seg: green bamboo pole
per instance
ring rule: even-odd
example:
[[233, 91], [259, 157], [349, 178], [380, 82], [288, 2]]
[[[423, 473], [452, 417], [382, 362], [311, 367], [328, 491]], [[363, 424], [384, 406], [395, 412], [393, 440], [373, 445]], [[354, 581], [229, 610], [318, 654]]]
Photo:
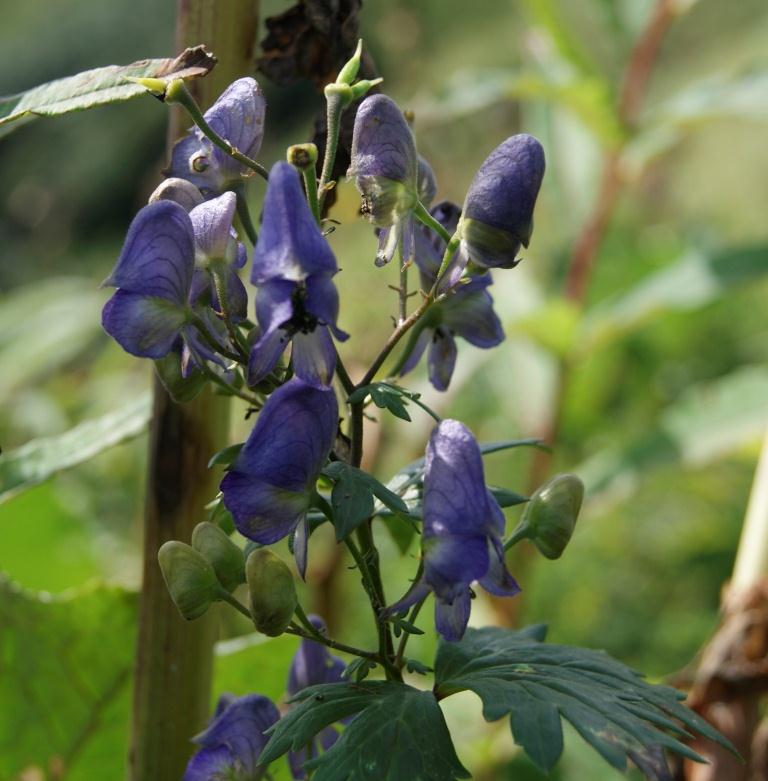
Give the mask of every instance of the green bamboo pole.
[[[191, 403], [175, 405], [155, 377], [153, 414], [151, 426], [145, 518], [143, 579], [135, 669], [132, 732], [127, 776], [130, 781], [178, 781], [194, 748], [189, 739], [204, 726], [209, 714], [213, 649], [217, 626], [212, 614], [189, 624], [183, 620], [170, 600], [157, 563], [157, 550], [168, 539], [190, 540], [192, 527], [203, 518], [203, 506], [215, 493], [219, 475], [206, 468], [209, 456], [226, 444], [229, 420], [229, 402], [207, 391]], [[177, 0], [176, 50], [202, 43], [218, 57], [218, 64], [210, 75], [190, 85], [201, 106], [207, 107], [235, 77], [252, 73], [258, 14], [258, 0]], [[169, 146], [186, 128], [189, 121], [178, 113], [173, 115], [169, 129]]]

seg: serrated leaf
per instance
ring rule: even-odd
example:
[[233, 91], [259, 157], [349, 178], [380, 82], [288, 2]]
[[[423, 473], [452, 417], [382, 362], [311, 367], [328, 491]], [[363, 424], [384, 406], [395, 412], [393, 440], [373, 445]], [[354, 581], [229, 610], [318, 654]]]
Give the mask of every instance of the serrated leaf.
[[599, 651], [531, 642], [519, 633], [497, 628], [469, 629], [461, 642], [439, 644], [435, 666], [436, 690], [441, 697], [465, 690], [474, 691], [482, 699], [484, 716], [489, 722], [509, 714], [515, 740], [539, 767], [548, 772], [557, 761], [562, 751], [561, 717], [568, 720], [588, 743], [616, 768], [623, 770], [629, 755], [645, 756], [661, 747], [697, 761], [704, 761], [678, 738], [689, 736], [678, 722], [736, 753], [730, 743], [679, 702], [680, 693], [670, 687], [650, 685], [637, 673]]
[[85, 421], [60, 435], [33, 440], [16, 449], [0, 455], [0, 504], [18, 493], [44, 481], [57, 472], [77, 465], [97, 455], [107, 449], [137, 436], [145, 431], [151, 414], [151, 399], [149, 394], [142, 394], [139, 398], [120, 409], [98, 418]]
[[35, 775], [35, 767], [42, 775], [55, 766], [60, 777], [80, 781], [95, 778], [119, 778], [123, 774], [127, 745], [126, 724], [129, 720], [137, 596], [114, 587], [93, 587], [57, 597], [25, 591], [5, 580], [0, 580], [0, 641], [5, 675], [0, 676], [0, 712], [9, 717], [0, 719], [0, 779], [12, 779]]
[[271, 762], [290, 749], [297, 750], [304, 746], [323, 728], [346, 717], [358, 714], [330, 750], [306, 764], [305, 768], [314, 770], [313, 781], [403, 781], [448, 781], [471, 777], [456, 756], [442, 713], [432, 692], [423, 692], [401, 683], [382, 681], [361, 683], [328, 684], [309, 688], [299, 693], [296, 705], [273, 728], [272, 737], [259, 758], [261, 765]]
[[121, 102], [147, 94], [147, 90], [141, 85], [126, 81], [126, 77], [167, 79], [200, 77], [208, 73], [216, 63], [215, 58], [204, 50], [203, 45], [187, 49], [176, 58], [146, 59], [126, 65], [112, 65], [91, 70], [43, 84], [19, 94], [0, 98], [0, 137], [38, 116], [54, 116], [117, 102]]

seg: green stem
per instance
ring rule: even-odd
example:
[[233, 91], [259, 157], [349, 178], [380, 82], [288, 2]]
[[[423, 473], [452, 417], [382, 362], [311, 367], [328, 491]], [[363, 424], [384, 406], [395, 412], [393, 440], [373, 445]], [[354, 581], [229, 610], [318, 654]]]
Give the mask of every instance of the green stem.
[[417, 220], [438, 234], [447, 244], [451, 242], [452, 238], [451, 234], [447, 231], [441, 223], [432, 216], [420, 201], [418, 201], [413, 213]]
[[231, 319], [226, 281], [227, 263], [222, 259], [211, 262], [209, 268], [218, 300], [220, 309], [220, 314], [229, 335], [230, 339], [240, 356], [241, 360], [248, 361], [248, 355], [242, 348], [235, 328]]
[[308, 639], [338, 651], [368, 659], [377, 663], [383, 662], [376, 653], [360, 649], [331, 639], [321, 634], [310, 633], [293, 622], [286, 628], [285, 633]]
[[[403, 631], [403, 635], [400, 641], [395, 658], [395, 665], [398, 669], [402, 669], [404, 662], [404, 653], [411, 634], [408, 632]], [[409, 623], [413, 624], [417, 618], [420, 611], [426, 601], [427, 597], [425, 597], [414, 605], [408, 618]], [[421, 567], [417, 576], [420, 577], [421, 573]]]
[[341, 118], [345, 105], [341, 95], [332, 93], [326, 96], [327, 104], [327, 132], [326, 145], [320, 181], [318, 186], [319, 196], [318, 211], [322, 216], [324, 203], [334, 166], [339, 137]]
[[319, 225], [321, 221], [320, 201], [318, 199], [318, 185], [314, 166], [302, 167], [301, 171], [305, 187], [308, 204], [315, 219]]
[[245, 195], [245, 189], [242, 184], [233, 189], [236, 195], [236, 206], [238, 215], [243, 229], [249, 240], [254, 247], [257, 242], [258, 236], [255, 227], [253, 224]]
[[259, 399], [246, 393], [241, 391], [230, 384], [220, 377], [206, 365], [199, 367], [208, 378], [216, 385], [227, 391], [227, 393], [235, 396], [249, 403], [249, 405], [257, 410], [263, 406], [263, 402]]
[[522, 540], [529, 537], [530, 527], [526, 524], [521, 524], [515, 529], [511, 535], [503, 544], [504, 550], [505, 552]]
[[403, 251], [403, 242], [401, 241], [398, 246], [399, 265], [398, 308], [398, 325], [407, 319], [408, 278], [408, 269], [412, 258], [405, 258]]
[[336, 373], [345, 392], [349, 395], [355, 390], [355, 385], [345, 367], [336, 347]]
[[236, 610], [249, 619], [249, 621], [253, 621], [250, 611], [238, 600], [222, 587], [219, 589], [218, 596], [221, 601], [225, 602], [235, 608]]
[[194, 98], [183, 83], [174, 92], [174, 100], [184, 107], [194, 122], [212, 143], [239, 162], [252, 170], [268, 181], [268, 171], [260, 164], [238, 150], [228, 141], [217, 134], [210, 126], [205, 119], [202, 112]]
[[427, 318], [421, 318], [417, 324], [412, 328], [407, 341], [397, 361], [389, 371], [387, 376], [396, 377], [400, 375], [405, 364], [413, 352], [424, 329], [428, 325]]
[[191, 319], [191, 323], [195, 326], [202, 337], [211, 349], [223, 356], [241, 365], [247, 366], [247, 356], [241, 355], [228, 350], [217, 343], [209, 333], [206, 325], [200, 316], [193, 312]]

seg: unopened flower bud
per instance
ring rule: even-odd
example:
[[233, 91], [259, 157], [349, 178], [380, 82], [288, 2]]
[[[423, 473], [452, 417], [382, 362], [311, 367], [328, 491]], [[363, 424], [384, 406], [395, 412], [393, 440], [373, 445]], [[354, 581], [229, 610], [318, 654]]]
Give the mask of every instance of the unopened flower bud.
[[353, 94], [352, 89], [348, 84], [342, 83], [329, 83], [324, 88], [324, 93], [327, 100], [338, 100], [343, 108], [347, 106], [353, 101]]
[[238, 586], [245, 582], [245, 557], [241, 548], [236, 545], [224, 531], [214, 524], [209, 522], [202, 522], [195, 527], [192, 534], [192, 547], [203, 555], [212, 566], [219, 582], [224, 589], [231, 593]]
[[465, 198], [460, 226], [463, 253], [478, 266], [485, 269], [495, 267], [510, 268], [514, 266], [521, 246], [528, 247], [533, 228], [533, 211], [545, 169], [544, 150], [536, 138], [526, 134], [519, 134], [509, 138], [493, 150], [475, 175]]
[[158, 552], [158, 560], [171, 597], [182, 616], [188, 620], [193, 620], [202, 616], [216, 598], [219, 586], [214, 569], [203, 555], [188, 545], [178, 541], [170, 541], [163, 544]]
[[337, 76], [336, 83], [343, 84], [352, 85], [358, 73], [360, 67], [363, 41], [360, 39], [353, 55], [344, 65]]
[[297, 599], [294, 578], [286, 564], [275, 554], [263, 547], [250, 553], [246, 562], [246, 575], [250, 597], [250, 609], [256, 630], [268, 636], [275, 637], [282, 634], [290, 622], [297, 604]]
[[150, 203], [160, 200], [170, 200], [179, 204], [188, 212], [205, 201], [199, 189], [188, 180], [176, 177], [171, 177], [163, 181], [153, 192], [148, 199]]
[[527, 527], [527, 535], [545, 557], [552, 559], [559, 558], [567, 545], [573, 533], [584, 495], [584, 486], [581, 480], [573, 474], [561, 474], [554, 477], [539, 488], [534, 494], [526, 507], [520, 524]]
[[359, 81], [351, 87], [352, 99], [353, 101], [361, 98], [367, 94], [373, 87], [383, 82], [383, 78], [380, 77], [372, 80], [365, 79]]
[[312, 169], [314, 167], [318, 157], [318, 151], [316, 145], [312, 143], [306, 143], [304, 144], [296, 144], [288, 147], [286, 157], [287, 161], [292, 165], [300, 170]]

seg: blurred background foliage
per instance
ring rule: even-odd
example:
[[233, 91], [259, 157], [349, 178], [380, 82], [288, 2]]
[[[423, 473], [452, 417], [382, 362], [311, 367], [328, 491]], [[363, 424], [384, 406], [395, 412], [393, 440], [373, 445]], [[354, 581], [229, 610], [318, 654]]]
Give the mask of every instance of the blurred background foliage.
[[[655, 6], [648, 0], [489, 0], [469, 6], [456, 0], [370, 0], [363, 8], [362, 32], [392, 97], [416, 114], [417, 143], [438, 174], [439, 196], [460, 202], [472, 175], [489, 151], [509, 134], [523, 130], [541, 137], [549, 159], [531, 247], [517, 270], [497, 275], [492, 292], [508, 338], [501, 347], [487, 353], [461, 344], [458, 369], [448, 394], [436, 394], [419, 371], [404, 382], [442, 414], [462, 418], [485, 440], [535, 435], [551, 426], [553, 408], [560, 407], [551, 471], [576, 471], [588, 485], [587, 501], [572, 544], [558, 563], [517, 553], [524, 590], [513, 620], [550, 623], [550, 640], [602, 648], [659, 679], [687, 664], [715, 626], [721, 587], [731, 570], [762, 431], [768, 423], [768, 225], [764, 216], [768, 195], [768, 8], [762, 0], [681, 0], [660, 46], [641, 108], [629, 129], [616, 107], [629, 57]], [[149, 98], [30, 125], [0, 142], [5, 185], [0, 196], [0, 564], [5, 580], [0, 605], [0, 781], [120, 777], [125, 747], [139, 554], [150, 366], [127, 356], [99, 330], [99, 311], [108, 294], [97, 287], [116, 259], [128, 223], [157, 182], [164, 159], [166, 109]], [[174, 3], [28, 0], [4, 5], [0, 37], [0, 95], [88, 68], [172, 54]], [[371, 230], [358, 216], [355, 188], [342, 183], [333, 216], [341, 223], [330, 239], [339, 259], [343, 327], [355, 336], [342, 350], [353, 372], [372, 358], [388, 333], [395, 308], [394, 269], [374, 270]], [[227, 615], [217, 668], [217, 690], [260, 691], [280, 698], [294, 641], [254, 639], [241, 619]], [[462, 758], [478, 779], [542, 777], [513, 752], [506, 725], [484, 726], [477, 701], [464, 694], [444, 703]], [[314, 542], [309, 580], [320, 585], [314, 606], [350, 642], [366, 640], [369, 620], [353, 589], [355, 573], [332, 570], [339, 552], [323, 529]], [[280, 90], [262, 79], [269, 103], [263, 162], [270, 166], [290, 143], [306, 139], [321, 101], [307, 84]], [[583, 301], [563, 297], [572, 250], [599, 200], [603, 165], [615, 155], [619, 182]], [[369, 465], [383, 479], [421, 453], [432, 421], [414, 408], [411, 425], [379, 414], [369, 433]], [[533, 451], [519, 449], [486, 457], [489, 483], [527, 491]], [[617, 777], [573, 740], [556, 779]], [[379, 530], [394, 597], [414, 568], [415, 543], [402, 555], [393, 538]], [[499, 619], [499, 606], [479, 601], [472, 619]], [[415, 638], [411, 654], [429, 660], [431, 640]], [[262, 2], [263, 18], [284, 9], [283, 2]], [[238, 406], [234, 440], [249, 431]], [[250, 190], [256, 214], [264, 187], [256, 181]]]

